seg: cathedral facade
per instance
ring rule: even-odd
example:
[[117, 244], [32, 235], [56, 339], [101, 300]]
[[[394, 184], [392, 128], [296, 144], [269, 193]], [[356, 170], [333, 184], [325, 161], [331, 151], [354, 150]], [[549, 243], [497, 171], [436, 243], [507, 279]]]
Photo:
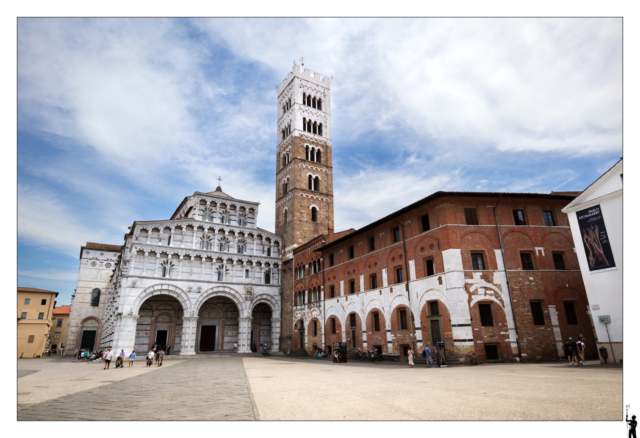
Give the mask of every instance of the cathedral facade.
[[78, 285], [72, 301], [66, 354], [71, 354], [78, 349], [96, 350], [111, 347], [116, 350], [145, 352], [155, 344], [182, 355], [234, 350], [236, 343], [238, 352], [249, 352], [264, 340], [272, 351], [279, 350], [281, 295], [280, 278], [282, 240], [275, 234], [256, 227], [259, 203], [236, 199], [223, 192], [220, 186], [214, 192], [187, 195], [169, 220], [135, 221], [121, 246], [88, 243], [81, 249]]

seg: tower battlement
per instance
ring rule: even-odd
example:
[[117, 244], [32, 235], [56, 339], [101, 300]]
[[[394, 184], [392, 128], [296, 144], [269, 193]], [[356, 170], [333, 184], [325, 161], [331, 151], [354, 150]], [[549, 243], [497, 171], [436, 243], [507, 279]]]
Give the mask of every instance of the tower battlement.
[[330, 76], [323, 76], [322, 74], [306, 69], [302, 70], [302, 67], [299, 65], [294, 65], [293, 69], [278, 87], [278, 96], [282, 93], [289, 84], [295, 77], [299, 77], [316, 84], [330, 89]]

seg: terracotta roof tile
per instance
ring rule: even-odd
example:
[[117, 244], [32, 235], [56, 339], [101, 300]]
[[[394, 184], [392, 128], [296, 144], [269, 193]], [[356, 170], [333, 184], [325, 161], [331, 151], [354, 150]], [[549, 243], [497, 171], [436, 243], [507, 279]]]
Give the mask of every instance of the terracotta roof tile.
[[58, 295], [58, 292], [46, 290], [35, 288], [22, 287], [18, 287], [17, 290], [19, 292], [23, 292], [42, 293], [52, 293]]
[[65, 305], [58, 307], [54, 308], [53, 313], [54, 314], [70, 314], [70, 310], [71, 306], [69, 305]]

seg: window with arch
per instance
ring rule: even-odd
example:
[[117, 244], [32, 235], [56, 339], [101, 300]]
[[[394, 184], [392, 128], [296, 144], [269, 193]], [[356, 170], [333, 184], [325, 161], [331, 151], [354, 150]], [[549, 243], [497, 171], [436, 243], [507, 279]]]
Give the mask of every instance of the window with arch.
[[308, 175], [308, 188], [309, 190], [313, 190], [313, 177], [312, 175]]
[[219, 268], [217, 272], [217, 280], [219, 281], [223, 281], [224, 279], [224, 270], [220, 268]]
[[271, 284], [271, 274], [270, 270], [267, 270], [264, 275], [264, 283], [267, 284]]
[[219, 251], [223, 252], [224, 250], [225, 252], [225, 244], [224, 242], [220, 242], [218, 246]]
[[242, 254], [244, 253], [244, 245], [243, 243], [239, 243], [237, 246], [237, 253]]
[[163, 266], [162, 269], [161, 275], [163, 278], [167, 276], [168, 270], [167, 271], [167, 266]]
[[288, 220], [288, 210], [285, 210], [284, 213], [284, 222], [285, 224]]
[[306, 146], [306, 160], [309, 161], [310, 159], [310, 151], [309, 146]]
[[318, 126], [318, 134], [319, 136], [323, 136], [323, 126], [321, 122]]
[[313, 190], [316, 191], [320, 191], [320, 181], [319, 177], [315, 177], [314, 179]]
[[283, 183], [283, 195], [286, 195], [288, 192], [288, 180], [285, 180]]
[[91, 307], [97, 307], [99, 306], [100, 296], [100, 290], [96, 288], [97, 289], [93, 289], [91, 299]]
[[286, 157], [284, 154], [282, 157], [282, 167], [283, 167], [287, 164], [286, 161]]
[[317, 222], [317, 217], [318, 211], [316, 207], [312, 207], [311, 210], [311, 221], [316, 222]]
[[245, 216], [241, 214], [238, 218], [238, 225], [241, 226], [246, 226], [246, 216]]
[[322, 110], [322, 99], [319, 98], [317, 102], [317, 109]]
[[323, 162], [321, 160], [321, 150], [318, 149], [316, 152], [315, 161], [319, 163]]

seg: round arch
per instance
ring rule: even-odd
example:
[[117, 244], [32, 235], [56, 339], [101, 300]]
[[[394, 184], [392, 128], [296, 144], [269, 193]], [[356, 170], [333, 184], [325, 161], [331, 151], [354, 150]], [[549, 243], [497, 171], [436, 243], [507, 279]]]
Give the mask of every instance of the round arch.
[[134, 315], [138, 314], [141, 306], [145, 301], [154, 296], [159, 295], [167, 295], [177, 299], [182, 306], [184, 314], [187, 315], [193, 311], [191, 301], [186, 293], [181, 288], [168, 284], [161, 284], [157, 285], [151, 286], [142, 291], [136, 298], [132, 307], [132, 311]]
[[254, 307], [261, 303], [267, 304], [270, 308], [272, 312], [272, 318], [280, 318], [280, 308], [279, 304], [276, 299], [272, 296], [267, 294], [261, 294], [256, 296], [251, 303], [249, 311], [253, 312]]
[[196, 302], [193, 308], [193, 316], [196, 316], [203, 304], [209, 299], [213, 297], [220, 296], [229, 298], [237, 307], [241, 317], [246, 317], [246, 312], [247, 310], [240, 293], [234, 289], [226, 286], [215, 286], [202, 293]]

